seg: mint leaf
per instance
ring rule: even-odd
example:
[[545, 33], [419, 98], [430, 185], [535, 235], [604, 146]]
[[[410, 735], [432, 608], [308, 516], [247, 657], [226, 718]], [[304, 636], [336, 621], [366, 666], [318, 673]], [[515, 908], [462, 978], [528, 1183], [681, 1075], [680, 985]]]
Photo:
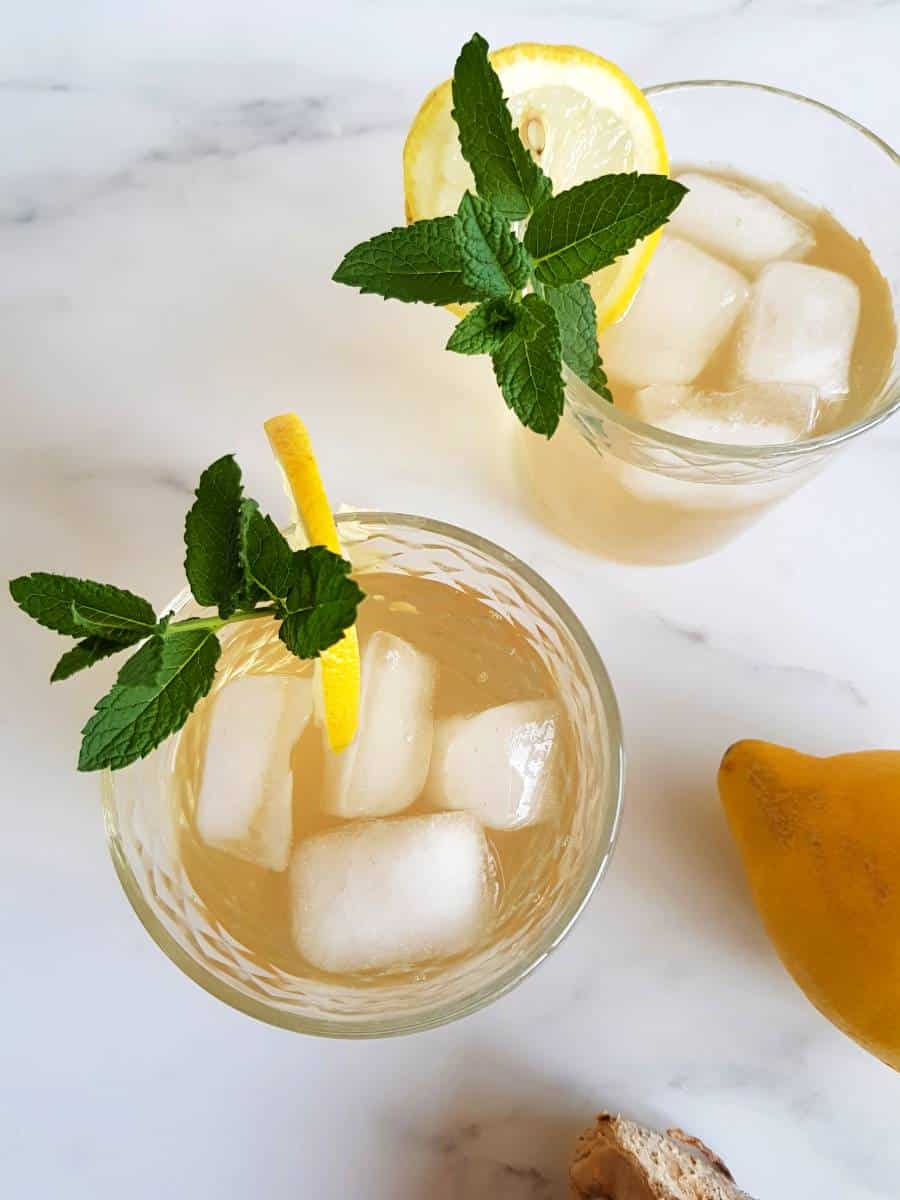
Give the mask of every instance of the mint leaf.
[[82, 772], [106, 768], [119, 769], [146, 755], [166, 738], [181, 727], [194, 707], [209, 692], [221, 648], [215, 633], [207, 629], [169, 632], [163, 643], [161, 664], [154, 683], [118, 683], [98, 702], [94, 713], [84, 728], [78, 767]]
[[[21, 609], [43, 626], [68, 636], [83, 637], [88, 623], [108, 632], [109, 639], [125, 646], [146, 636], [156, 628], [156, 616], [149, 602], [126, 590], [88, 580], [40, 572], [14, 579], [9, 585], [11, 595]], [[76, 615], [76, 605], [79, 613], [87, 614], [84, 622]]]
[[547, 287], [544, 292], [544, 297], [556, 314], [560, 329], [562, 357], [567, 366], [586, 383], [612, 404], [612, 396], [607, 386], [607, 379], [600, 360], [597, 341], [596, 311], [590, 289], [586, 283], [579, 281], [559, 288]]
[[492, 352], [499, 347], [506, 335], [514, 327], [516, 306], [513, 302], [503, 299], [494, 299], [481, 304], [470, 312], [457, 324], [446, 345], [446, 349], [462, 354], [472, 355]]
[[555, 431], [563, 412], [564, 396], [561, 374], [561, 344], [559, 324], [552, 307], [536, 295], [528, 294], [516, 310], [516, 323], [492, 355], [494, 371], [507, 405], [527, 428], [550, 437]]
[[372, 293], [406, 302], [424, 302], [436, 305], [469, 302], [480, 298], [465, 281], [456, 218], [444, 216], [393, 229], [358, 245], [348, 252], [332, 277], [335, 282], [358, 288], [362, 293]]
[[315, 658], [323, 651], [340, 640], [345, 630], [355, 622], [357, 608], [364, 595], [355, 582], [348, 578], [350, 563], [320, 545], [293, 552], [293, 580], [284, 603], [285, 618], [280, 626], [279, 637], [294, 654], [303, 659]]
[[357, 607], [364, 593], [347, 577], [351, 564], [320, 546], [293, 551], [270, 517], [262, 515], [253, 501], [245, 501], [242, 513], [241, 540], [247, 587], [274, 602], [277, 615], [283, 620], [278, 635], [299, 658], [313, 658], [340, 639], [345, 629], [354, 622]]
[[539, 282], [558, 287], [574, 282], [610, 264], [629, 250], [636, 242], [664, 224], [688, 189], [665, 176], [628, 173], [607, 175], [578, 185], [550, 199], [531, 219], [524, 235], [524, 243], [535, 262], [535, 272]]
[[120, 645], [129, 645], [147, 636], [156, 629], [155, 613], [152, 626], [144, 619], [118, 611], [118, 601], [112, 602], [107, 598], [102, 596], [91, 602], [72, 602], [72, 620], [80, 634], [100, 637], [119, 642]]
[[162, 668], [164, 639], [159, 635], [149, 638], [121, 667], [117, 676], [117, 683], [124, 686], [151, 685], [155, 684]]
[[196, 499], [186, 517], [184, 536], [186, 548], [185, 569], [193, 596], [200, 605], [218, 607], [221, 616], [228, 616], [234, 611], [236, 594], [242, 582], [238, 540], [239, 510], [242, 493], [241, 470], [232, 455], [226, 455], [210, 465], [202, 474], [195, 494]]
[[528, 280], [531, 268], [530, 256], [514, 235], [507, 220], [490, 202], [466, 191], [461, 199], [457, 215], [464, 281], [482, 298], [508, 297], [511, 292], [519, 292]]
[[551, 196], [551, 185], [527, 150], [512, 123], [511, 115], [504, 101], [501, 84], [488, 59], [488, 43], [476, 33], [463, 48], [456, 62], [452, 85], [453, 107], [452, 115], [457, 125], [461, 150], [472, 171], [479, 196], [493, 203], [502, 215], [510, 220], [522, 220], [541, 205]]
[[595, 392], [611, 404], [615, 403], [608, 385], [608, 377], [602, 365], [602, 360], [598, 357], [590, 373], [583, 377], [583, 381]]
[[62, 655], [50, 677], [50, 683], [64, 680], [125, 648], [123, 643], [109, 640], [101, 637], [88, 637], [79, 642], [71, 649]]
[[261, 513], [256, 502], [248, 499], [244, 501], [241, 510], [240, 543], [246, 594], [251, 599], [267, 599], [279, 601], [286, 597], [292, 581], [294, 568], [293, 551], [270, 517]]

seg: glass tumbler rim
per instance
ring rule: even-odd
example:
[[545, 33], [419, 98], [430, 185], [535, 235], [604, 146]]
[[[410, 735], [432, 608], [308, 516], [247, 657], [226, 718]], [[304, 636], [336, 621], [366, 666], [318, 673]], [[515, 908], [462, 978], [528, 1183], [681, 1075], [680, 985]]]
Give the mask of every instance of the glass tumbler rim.
[[[701, 456], [712, 462], [740, 461], [763, 464], [799, 460], [811, 454], [840, 446], [885, 421], [900, 409], [900, 383], [895, 374], [887, 379], [880, 395], [887, 401], [859, 420], [834, 431], [793, 443], [752, 446], [704, 441], [663, 430], [621, 411], [564, 367], [563, 371], [567, 397], [575, 412], [581, 434], [590, 442], [593, 438], [590, 421], [597, 418], [618, 425], [632, 434], [679, 452]], [[817, 110], [843, 124], [865, 139], [895, 167], [900, 167], [900, 153], [889, 143], [861, 122], [833, 106], [800, 93], [773, 85], [749, 81], [713, 78], [700, 78], [666, 82], [642, 88], [647, 98], [692, 90], [711, 89], [733, 90], [769, 95]]]
[[[367, 1039], [408, 1034], [440, 1026], [476, 1012], [513, 989], [541, 965], [571, 930], [607, 869], [618, 836], [624, 799], [624, 751], [620, 713], [613, 686], [603, 661], [588, 632], [570, 606], [542, 576], [510, 552], [487, 539], [455, 525], [410, 514], [382, 511], [355, 510], [334, 514], [337, 525], [356, 524], [373, 529], [404, 528], [432, 534], [461, 543], [508, 568], [537, 591], [566, 628], [580, 651], [601, 699], [603, 721], [609, 741], [609, 761], [601, 787], [606, 825], [592, 858], [558, 917], [526, 956], [517, 959], [480, 988], [452, 1002], [432, 1004], [419, 1012], [369, 1021], [363, 1018], [348, 1021], [307, 1017], [255, 998], [216, 976], [188, 952], [168, 930], [147, 901], [122, 847], [114, 801], [114, 774], [106, 769], [101, 776], [103, 813], [109, 851], [121, 885], [139, 921], [167, 957], [201, 988], [231, 1007], [268, 1024], [300, 1033], [339, 1039]], [[177, 594], [165, 611], [183, 606], [191, 597], [187, 587]]]

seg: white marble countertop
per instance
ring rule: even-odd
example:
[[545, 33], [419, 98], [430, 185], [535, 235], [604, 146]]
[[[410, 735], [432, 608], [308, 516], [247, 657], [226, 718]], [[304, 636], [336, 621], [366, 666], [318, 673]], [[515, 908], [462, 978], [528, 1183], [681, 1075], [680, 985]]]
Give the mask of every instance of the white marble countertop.
[[370, 1044], [316, 1042], [257, 1024], [212, 1000], [168, 963], [134, 919], [106, 857], [95, 780], [73, 772], [79, 729], [99, 688], [84, 676], [51, 692], [44, 682], [57, 649], [52, 637], [3, 605], [2, 751], [6, 765], [0, 845], [0, 1171], [9, 1200], [262, 1196], [410, 1200], [563, 1198], [563, 1166], [575, 1134], [600, 1106], [693, 1130], [717, 1148], [759, 1200], [887, 1200], [898, 1195], [900, 1080], [821, 1019], [781, 970], [755, 916], [715, 798], [714, 772], [723, 749], [738, 736], [762, 736], [820, 753], [899, 744], [896, 527], [900, 423], [858, 441], [826, 474], [728, 551], [697, 565], [650, 571], [604, 564], [558, 542], [526, 513], [477, 422], [498, 403], [484, 362], [441, 354], [445, 314], [362, 301], [327, 281], [343, 250], [401, 217], [400, 147], [413, 107], [476, 26], [496, 45], [523, 39], [581, 42], [619, 61], [642, 82], [710, 75], [764, 80], [806, 92], [844, 108], [896, 143], [900, 138], [896, 65], [900, 4], [876, 0], [630, 0], [464, 4], [285, 0], [5, 5], [0, 53], [0, 372], [4, 578], [30, 569], [74, 570], [139, 588], [162, 604], [180, 585], [181, 523], [198, 470], [225, 450], [236, 451], [259, 498], [274, 508], [280, 500], [259, 425], [268, 413], [295, 406], [309, 417], [335, 499], [439, 516], [499, 540], [540, 570], [579, 611], [605, 657], [622, 705], [630, 758], [623, 836], [610, 873], [565, 945], [524, 987], [467, 1021], [413, 1038]]

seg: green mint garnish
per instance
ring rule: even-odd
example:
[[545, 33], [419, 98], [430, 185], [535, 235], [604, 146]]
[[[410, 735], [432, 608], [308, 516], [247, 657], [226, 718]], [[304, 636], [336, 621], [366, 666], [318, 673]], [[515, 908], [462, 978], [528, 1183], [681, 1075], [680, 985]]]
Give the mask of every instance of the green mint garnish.
[[477, 33], [462, 49], [455, 65], [452, 84], [453, 108], [452, 116], [457, 125], [461, 150], [472, 171], [479, 196], [492, 203], [503, 216], [512, 221], [523, 220], [551, 196], [550, 182], [527, 150], [514, 126], [503, 96], [501, 84], [488, 59], [488, 42]]
[[561, 347], [559, 326], [554, 312], [548, 303], [533, 294], [528, 294], [517, 307], [515, 325], [492, 355], [494, 371], [506, 403], [525, 427], [548, 437], [555, 431], [563, 410], [564, 400], [563, 383], [560, 372]]
[[445, 349], [458, 353], [470, 355], [495, 352], [515, 324], [518, 305], [510, 299], [497, 299], [484, 302], [468, 313], [455, 327]]
[[677, 207], [688, 189], [665, 176], [631, 173], [609, 175], [580, 184], [552, 198], [534, 214], [525, 232], [524, 244], [534, 260], [536, 278], [546, 285], [560, 287], [577, 281], [611, 264], [630, 249], [639, 240], [660, 227]]
[[112, 689], [100, 700], [83, 731], [79, 770], [119, 769], [143, 757], [184, 724], [193, 708], [210, 691], [220, 653], [217, 631], [228, 624], [261, 618], [279, 621], [281, 641], [299, 658], [311, 660], [336, 643], [354, 622], [363, 593], [349, 577], [350, 563], [320, 546], [293, 551], [270, 517], [261, 513], [256, 502], [243, 496], [240, 469], [232, 456], [224, 456], [204, 471], [185, 525], [186, 571], [194, 598], [204, 607], [217, 608], [217, 614], [173, 621], [170, 614], [157, 618], [149, 602], [123, 589], [87, 580], [38, 572], [15, 579], [9, 585], [14, 600], [32, 619], [56, 632], [79, 639], [58, 661], [50, 681], [61, 681], [124, 649], [138, 647], [122, 665]]
[[350, 564], [321, 545], [294, 553], [291, 585], [282, 605], [284, 616], [278, 635], [288, 648], [300, 658], [316, 657], [320, 648], [330, 646], [340, 639], [344, 629], [353, 623], [357, 606], [362, 597], [356, 584], [348, 579]]
[[[453, 110], [462, 154], [472, 171], [478, 193], [465, 192], [456, 214], [417, 222], [359, 244], [346, 255], [332, 279], [384, 297], [440, 305], [481, 301], [456, 327], [445, 348], [462, 354], [490, 353], [504, 398], [525, 426], [548, 437], [556, 431], [564, 407], [563, 363], [608, 401], [613, 402], [597, 347], [596, 314], [588, 285], [581, 281], [623, 256], [639, 241], [666, 223], [687, 189], [664, 176], [632, 173], [601, 176], [553, 196], [550, 182], [523, 144], [504, 100], [501, 84], [489, 61], [487, 41], [476, 33], [460, 52], [452, 82]], [[528, 221], [522, 239], [510, 223]]]
[[573, 372], [592, 388], [611, 402], [612, 398], [607, 385], [607, 377], [602, 367], [597, 344], [597, 326], [595, 305], [589, 287], [582, 280], [559, 288], [549, 287], [542, 288], [542, 294], [555, 312], [559, 326], [563, 359]]
[[194, 598], [204, 606], [217, 607], [221, 616], [226, 617], [235, 610], [243, 576], [238, 550], [238, 529], [242, 491], [241, 470], [232, 455], [226, 455], [215, 462], [202, 473], [195, 495], [196, 499], [186, 518], [184, 535], [186, 548], [185, 571]]
[[117, 676], [117, 684], [125, 686], [154, 685], [162, 668], [165, 641], [163, 636], [156, 634], [145, 642], [121, 667]]
[[119, 769], [146, 755], [184, 724], [193, 708], [211, 690], [221, 645], [213, 629], [180, 630], [174, 624], [163, 644], [161, 659], [149, 682], [137, 671], [118, 682], [98, 703], [93, 715], [83, 729], [78, 770], [89, 771], [104, 768]]
[[63, 654], [53, 671], [50, 678], [51, 683], [65, 680], [73, 675], [122, 650], [124, 645], [120, 642], [115, 642], [99, 637], [89, 637], [80, 641], [71, 649]]
[[[109, 639], [125, 646], [142, 639], [155, 629], [157, 618], [150, 603], [129, 591], [72, 577], [36, 572], [13, 580], [9, 589], [18, 606], [40, 624], [63, 635], [84, 637], [89, 617], [95, 618], [98, 626], [106, 624], [109, 629]], [[79, 615], [80, 611], [86, 615], [83, 621]]]
[[[118, 640], [125, 644], [131, 644], [146, 636], [156, 625], [155, 614], [151, 621], [137, 615], [118, 611], [115, 602], [109, 602], [102, 596], [98, 596], [97, 600], [89, 603], [83, 602], [73, 602], [71, 611], [73, 623], [79, 634], [86, 636], [97, 636], [113, 641]], [[141, 601], [142, 607], [147, 602]]]
[[466, 191], [461, 201], [457, 215], [464, 282], [481, 298], [503, 298], [521, 290], [527, 282], [532, 270], [531, 259], [523, 244], [515, 237], [508, 222], [490, 202]]
[[245, 501], [241, 532], [243, 558], [249, 585], [273, 602], [282, 621], [278, 637], [300, 658], [316, 657], [320, 651], [338, 641], [347, 627], [354, 623], [356, 609], [363, 596], [357, 585], [347, 578], [351, 564], [321, 546], [292, 551], [270, 517], [262, 515], [253, 501]]
[[334, 281], [358, 288], [362, 293], [372, 293], [406, 302], [422, 302], [437, 305], [470, 302], [479, 298], [478, 293], [465, 282], [458, 226], [455, 217], [440, 217], [391, 230], [357, 246], [345, 256], [333, 277]]
[[242, 504], [240, 527], [240, 552], [247, 592], [255, 598], [273, 601], [284, 600], [290, 588], [294, 566], [293, 553], [272, 519], [261, 513], [255, 501], [247, 499]]

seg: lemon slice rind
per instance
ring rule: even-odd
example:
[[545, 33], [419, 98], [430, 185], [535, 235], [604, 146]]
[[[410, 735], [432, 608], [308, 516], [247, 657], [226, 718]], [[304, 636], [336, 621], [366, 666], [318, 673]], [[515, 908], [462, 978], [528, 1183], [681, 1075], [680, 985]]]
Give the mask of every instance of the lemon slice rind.
[[[268, 419], [264, 427], [274, 454], [281, 470], [293, 508], [297, 527], [303, 529], [308, 545], [322, 545], [334, 553], [343, 554], [336, 527], [306, 427], [296, 414], [288, 413]], [[318, 662], [324, 722], [329, 744], [334, 752], [339, 753], [352, 742], [357, 729], [360, 695], [360, 658], [357, 632], [355, 626], [346, 630], [341, 640], [320, 655]]]

